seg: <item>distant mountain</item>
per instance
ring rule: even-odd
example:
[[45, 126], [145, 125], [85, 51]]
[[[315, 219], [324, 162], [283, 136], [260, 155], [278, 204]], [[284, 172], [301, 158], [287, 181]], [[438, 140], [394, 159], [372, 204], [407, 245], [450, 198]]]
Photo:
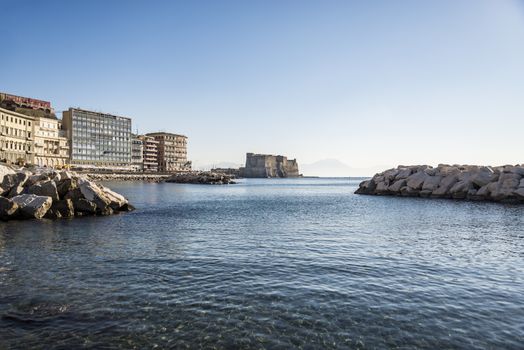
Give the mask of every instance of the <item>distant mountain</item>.
[[374, 174], [387, 168], [383, 166], [377, 166], [366, 168], [354, 168], [343, 162], [337, 159], [324, 159], [308, 164], [299, 164], [300, 172], [305, 176], [335, 177], [372, 177]]

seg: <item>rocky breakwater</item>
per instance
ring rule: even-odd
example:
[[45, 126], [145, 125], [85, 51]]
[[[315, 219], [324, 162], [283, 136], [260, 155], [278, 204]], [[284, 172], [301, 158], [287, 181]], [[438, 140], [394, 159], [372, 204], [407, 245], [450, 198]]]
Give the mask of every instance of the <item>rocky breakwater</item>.
[[175, 174], [166, 179], [165, 182], [172, 183], [198, 184], [210, 184], [214, 185], [231, 184], [236, 184], [233, 180], [235, 176], [222, 173], [203, 171], [205, 172], [193, 172], [181, 173]]
[[16, 219], [47, 218], [51, 219], [66, 218], [91, 215], [109, 215], [119, 212], [130, 211], [134, 209], [127, 199], [106, 187], [98, 184], [74, 173], [64, 171], [60, 172], [54, 171], [31, 171], [27, 169], [14, 170], [5, 166], [0, 165], [0, 220], [4, 221]]
[[395, 169], [390, 169], [376, 175], [371, 179], [360, 183], [359, 187], [355, 193], [369, 195], [388, 195], [412, 197], [446, 198], [479, 201], [490, 201], [508, 203], [524, 203], [524, 166], [515, 166], [509, 165], [496, 167], [460, 165], [441, 165], [435, 168], [426, 165], [420, 166], [400, 166]]

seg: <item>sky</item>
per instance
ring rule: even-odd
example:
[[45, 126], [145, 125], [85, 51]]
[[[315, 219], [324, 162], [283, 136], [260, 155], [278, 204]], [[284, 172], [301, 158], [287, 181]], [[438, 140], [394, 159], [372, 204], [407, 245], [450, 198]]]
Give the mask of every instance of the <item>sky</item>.
[[57, 111], [78, 107], [132, 117], [134, 131], [141, 133], [163, 130], [189, 136], [188, 155], [197, 168], [228, 162], [242, 164], [246, 152], [284, 154], [309, 167], [312, 176], [316, 173], [315, 165], [340, 164], [331, 171], [352, 171], [356, 175], [402, 164], [524, 164], [522, 147], [524, 122], [524, 0], [447, 0], [291, 1], [284, 0], [216, 1], [111, 1], [54, 1], [0, 0], [2, 12], [2, 30], [0, 50], [0, 91], [49, 100]]

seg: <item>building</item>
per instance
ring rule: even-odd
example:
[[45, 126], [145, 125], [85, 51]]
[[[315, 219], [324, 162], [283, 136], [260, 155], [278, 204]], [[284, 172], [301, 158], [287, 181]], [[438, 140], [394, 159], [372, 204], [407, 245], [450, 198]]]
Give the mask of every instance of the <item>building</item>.
[[144, 155], [144, 147], [143, 142], [140, 137], [140, 136], [132, 134], [131, 157], [132, 169], [135, 171], [143, 171]]
[[155, 138], [150, 136], [142, 135], [140, 137], [143, 143], [143, 172], [158, 172], [158, 146], [159, 142], [155, 140]]
[[2, 108], [0, 108], [0, 160], [12, 163], [34, 163], [34, 118], [29, 116]]
[[126, 117], [91, 111], [71, 107], [68, 111], [64, 111], [62, 123], [65, 130], [70, 141], [70, 162], [73, 167], [84, 168], [94, 168], [112, 170], [131, 170], [131, 119]]
[[64, 131], [62, 129], [60, 120], [41, 117], [34, 117], [34, 147], [35, 155], [34, 162], [36, 165], [56, 168], [61, 168], [69, 163], [69, 143]]
[[48, 113], [54, 113], [54, 112], [49, 101], [45, 101], [21, 96], [13, 95], [5, 93], [0, 93], [0, 103], [8, 109], [17, 107], [44, 111]]
[[300, 175], [296, 159], [288, 160], [287, 157], [279, 155], [272, 155], [248, 153], [246, 155], [246, 163], [245, 167], [239, 169], [240, 176], [248, 178], [260, 178], [277, 177], [281, 178], [290, 177], [299, 177]]
[[187, 136], [163, 132], [148, 133], [147, 136], [153, 137], [158, 143], [158, 167], [160, 172], [164, 172], [187, 171], [191, 170], [191, 162], [187, 160]]

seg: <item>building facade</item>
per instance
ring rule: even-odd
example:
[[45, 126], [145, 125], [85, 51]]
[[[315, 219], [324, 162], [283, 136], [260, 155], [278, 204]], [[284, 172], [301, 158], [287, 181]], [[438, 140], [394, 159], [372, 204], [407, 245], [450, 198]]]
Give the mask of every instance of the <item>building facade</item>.
[[158, 167], [158, 146], [159, 142], [155, 140], [155, 138], [150, 136], [142, 135], [140, 137], [143, 143], [143, 172], [158, 172], [159, 168]]
[[132, 170], [135, 171], [143, 171], [144, 155], [144, 147], [143, 142], [140, 137], [140, 136], [132, 134], [131, 158], [132, 164]]
[[36, 165], [56, 168], [61, 168], [69, 163], [69, 143], [64, 131], [62, 129], [60, 120], [40, 117], [36, 117], [34, 120], [34, 162]]
[[70, 161], [72, 166], [82, 168], [95, 168], [113, 170], [131, 170], [132, 156], [131, 150], [132, 146], [131, 135], [131, 119], [126, 117], [91, 111], [74, 108], [70, 108], [68, 111], [64, 111], [62, 122], [68, 138], [70, 141]]
[[153, 137], [158, 143], [158, 171], [162, 172], [191, 171], [191, 163], [187, 158], [187, 136], [164, 132], [148, 133], [147, 136]]
[[0, 109], [0, 160], [12, 163], [34, 163], [34, 118], [25, 115], [1, 108]]

